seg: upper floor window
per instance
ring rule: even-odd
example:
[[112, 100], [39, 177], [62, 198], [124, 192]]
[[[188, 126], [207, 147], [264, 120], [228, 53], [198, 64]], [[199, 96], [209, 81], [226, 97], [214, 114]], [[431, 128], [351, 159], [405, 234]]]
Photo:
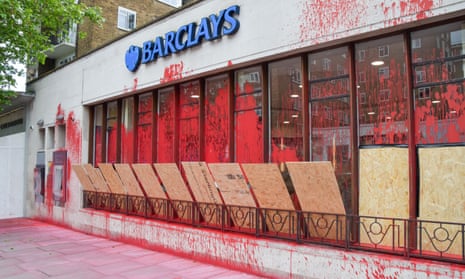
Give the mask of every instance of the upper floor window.
[[118, 19], [117, 26], [118, 28], [123, 30], [130, 31], [136, 28], [136, 12], [122, 7], [118, 7]]

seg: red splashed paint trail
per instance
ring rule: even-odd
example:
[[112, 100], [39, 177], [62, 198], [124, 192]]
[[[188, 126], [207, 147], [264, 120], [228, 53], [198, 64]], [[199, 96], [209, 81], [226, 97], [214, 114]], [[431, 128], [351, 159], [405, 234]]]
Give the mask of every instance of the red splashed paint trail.
[[166, 83], [168, 82], [177, 80], [182, 79], [183, 75], [184, 64], [181, 60], [181, 62], [176, 64], [172, 64], [165, 68], [163, 77], [160, 79], [160, 83]]
[[366, 8], [363, 2], [354, 0], [314, 0], [310, 1], [304, 1], [302, 7], [302, 13], [299, 18], [300, 24], [300, 41], [303, 42], [311, 39], [315, 39], [327, 36], [332, 35], [338, 30], [349, 30], [359, 26], [361, 22], [366, 16]]

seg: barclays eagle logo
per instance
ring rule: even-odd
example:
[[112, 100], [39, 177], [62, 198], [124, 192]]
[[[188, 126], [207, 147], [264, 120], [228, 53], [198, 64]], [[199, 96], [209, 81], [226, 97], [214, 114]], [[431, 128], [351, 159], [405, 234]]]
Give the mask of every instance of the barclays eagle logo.
[[142, 54], [142, 50], [141, 48], [137, 46], [131, 45], [127, 51], [126, 50], [125, 59], [125, 64], [128, 70], [132, 72], [135, 72], [138, 68], [141, 62]]

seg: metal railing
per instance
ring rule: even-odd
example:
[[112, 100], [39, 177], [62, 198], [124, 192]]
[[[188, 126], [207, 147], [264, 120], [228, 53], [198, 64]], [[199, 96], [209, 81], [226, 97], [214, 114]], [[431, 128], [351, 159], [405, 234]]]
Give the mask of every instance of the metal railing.
[[97, 192], [83, 191], [83, 207], [107, 211], [176, 223], [191, 225], [196, 227], [217, 229], [223, 231], [242, 233], [256, 236], [287, 240], [299, 243], [307, 243], [338, 247], [345, 249], [360, 250], [385, 253], [406, 257], [412, 257], [456, 263], [465, 264], [465, 223], [459, 223], [367, 216], [330, 214], [331, 213], [295, 211], [202, 203], [187, 201], [160, 199]]

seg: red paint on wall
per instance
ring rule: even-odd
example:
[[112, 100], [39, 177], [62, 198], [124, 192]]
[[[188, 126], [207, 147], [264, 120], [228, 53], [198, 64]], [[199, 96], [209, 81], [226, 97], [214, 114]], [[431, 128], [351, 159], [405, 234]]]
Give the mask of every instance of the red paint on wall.
[[61, 106], [61, 104], [58, 104], [56, 115], [56, 125], [59, 125], [64, 123], [65, 119], [65, 114], [64, 110]]
[[311, 1], [304, 1], [301, 9], [303, 13], [299, 16], [300, 26], [300, 41], [303, 42], [308, 40], [332, 35], [338, 30], [350, 30], [360, 25], [363, 21], [366, 15], [366, 8], [361, 1], [351, 0], [337, 0], [333, 1], [323, 0], [313, 0]]
[[181, 62], [176, 64], [172, 64], [166, 67], [165, 66], [163, 77], [160, 79], [160, 83], [165, 83], [177, 80], [182, 79], [184, 66], [184, 65], [182, 61]]
[[66, 126], [66, 145], [68, 165], [67, 172], [67, 177], [66, 181], [69, 186], [69, 182], [71, 173], [71, 164], [78, 164], [81, 162], [82, 146], [82, 134], [79, 120], [75, 116], [73, 110], [67, 115]]
[[136, 91], [138, 84], [138, 78], [134, 78], [133, 83], [133, 85], [132, 90], [135, 91]]

